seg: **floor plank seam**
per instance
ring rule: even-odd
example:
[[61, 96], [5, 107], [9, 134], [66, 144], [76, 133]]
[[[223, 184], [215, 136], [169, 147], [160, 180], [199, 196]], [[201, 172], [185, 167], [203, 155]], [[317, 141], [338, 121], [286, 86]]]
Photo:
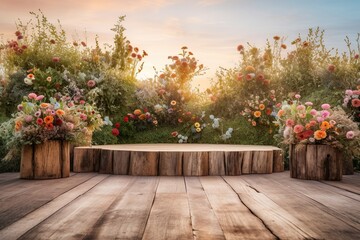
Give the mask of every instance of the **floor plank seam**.
[[154, 204], [156, 200], [158, 185], [159, 187], [160, 178], [157, 176], [156, 176], [158, 180], [156, 186], [154, 195], [151, 206], [149, 209], [149, 211], [146, 219], [144, 230], [143, 230], [141, 239], [144, 239], [144, 236], [146, 228], [148, 224], [152, 209], [153, 209]]
[[269, 227], [258, 215], [254, 213], [250, 207], [248, 207], [248, 205], [244, 203], [244, 202], [241, 198], [240, 196], [236, 191], [226, 180], [223, 176], [220, 176], [223, 180], [235, 193], [238, 197], [241, 203], [249, 210], [252, 215], [253, 215], [258, 219], [259, 219], [264, 226], [275, 238], [275, 239], [280, 240], [280, 239]]
[[[357, 195], [359, 195], [360, 197], [360, 194], [357, 192], [352, 191], [348, 189], [338, 186], [333, 186], [335, 185], [329, 184], [330, 183], [323, 181], [319, 181], [322, 183], [335, 188], [340, 189], [347, 192]], [[356, 199], [355, 199], [340, 193], [342, 196], [345, 196], [357, 201], [360, 201]]]
[[[103, 179], [99, 182], [90, 188], [85, 192], [81, 194], [68, 203], [63, 206], [57, 210], [52, 214], [44, 219], [36, 225], [32, 227], [27, 231], [23, 234], [22, 234], [20, 238], [21, 238], [30, 232], [39, 225], [40, 225], [48, 219], [63, 209], [69, 205], [73, 202], [77, 200], [77, 199], [85, 194], [109, 177], [110, 175], [107, 176], [107, 177]], [[55, 198], [48, 202], [44, 204], [38, 208], [30, 212], [24, 216], [24, 217], [40, 208], [44, 206], [50, 202], [61, 196], [71, 190], [75, 188], [75, 187], [59, 195]], [[100, 174], [95, 174], [90, 178], [81, 183], [76, 186], [77, 187], [89, 181], [96, 176]], [[15, 221], [13, 224], [16, 223]]]
[[190, 203], [188, 190], [187, 186], [188, 187], [186, 182], [186, 178], [187, 177], [183, 176], [184, 186], [185, 184], [185, 189], [187, 196], [187, 198], [189, 213], [191, 226], [193, 238], [195, 240], [196, 238], [197, 240], [196, 235], [193, 223], [193, 218], [192, 216]]

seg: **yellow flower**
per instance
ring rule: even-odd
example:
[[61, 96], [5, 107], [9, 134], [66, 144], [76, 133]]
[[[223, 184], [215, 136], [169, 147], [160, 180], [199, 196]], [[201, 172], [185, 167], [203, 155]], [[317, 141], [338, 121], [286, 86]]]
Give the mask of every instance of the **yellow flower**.
[[254, 114], [255, 117], [258, 118], [261, 116], [261, 112], [259, 111], [255, 111]]
[[53, 123], [54, 118], [52, 117], [54, 116], [49, 116], [51, 115], [47, 116], [44, 118], [44, 122], [47, 124]]
[[265, 109], [265, 105], [264, 104], [260, 104], [259, 107], [260, 110], [264, 110]]
[[56, 114], [59, 116], [63, 116], [65, 113], [66, 112], [60, 109], [58, 109], [57, 111], [56, 109]]
[[193, 125], [197, 128], [201, 127], [200, 126], [200, 123], [198, 122], [197, 122]]
[[134, 115], [138, 116], [142, 114], [142, 111], [140, 109], [136, 109], [135, 111], [134, 109]]
[[170, 104], [173, 106], [174, 106], [178, 103], [174, 100], [172, 100]]
[[316, 132], [315, 130], [314, 137], [316, 140], [320, 140], [326, 138], [327, 134], [326, 135], [326, 131], [321, 130], [317, 130]]
[[197, 127], [196, 130], [196, 132], [201, 132], [201, 128], [199, 127]]

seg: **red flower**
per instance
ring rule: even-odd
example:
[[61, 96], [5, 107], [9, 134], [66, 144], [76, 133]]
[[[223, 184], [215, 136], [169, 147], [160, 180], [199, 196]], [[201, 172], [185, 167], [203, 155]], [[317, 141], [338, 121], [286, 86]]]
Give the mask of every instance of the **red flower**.
[[242, 51], [244, 48], [244, 46], [240, 44], [240, 45], [237, 46], [237, 51]]
[[172, 137], [174, 137], [178, 136], [178, 132], [176, 131], [175, 131], [171, 133]]
[[54, 127], [52, 123], [48, 123], [47, 125], [46, 123], [46, 127], [48, 130], [52, 130]]
[[43, 119], [42, 118], [38, 118], [37, 120], [37, 124], [40, 125], [44, 124], [43, 123]]
[[332, 73], [334, 72], [336, 68], [335, 69], [335, 65], [331, 64], [328, 66], [328, 71]]
[[125, 116], [123, 120], [125, 123], [129, 122], [129, 117], [127, 116]]
[[50, 42], [51, 44], [55, 44], [57, 42], [53, 39], [51, 39]]
[[81, 45], [84, 47], [86, 47], [86, 43], [83, 41], [82, 40]]
[[119, 130], [117, 128], [113, 128], [112, 131], [112, 135], [117, 136], [120, 134]]
[[120, 123], [118, 122], [116, 123], [115, 124], [115, 128], [119, 129], [120, 127]]
[[270, 115], [272, 112], [273, 111], [269, 108], [267, 108], [266, 111], [266, 115]]
[[311, 130], [308, 130], [304, 131], [300, 133], [297, 134], [297, 136], [299, 140], [303, 140], [307, 139], [313, 135], [314, 133], [315, 132]]
[[52, 60], [54, 62], [60, 62], [60, 58], [58, 57], [53, 57]]
[[59, 117], [57, 120], [56, 118], [55, 124], [59, 126], [61, 126], [63, 122]]

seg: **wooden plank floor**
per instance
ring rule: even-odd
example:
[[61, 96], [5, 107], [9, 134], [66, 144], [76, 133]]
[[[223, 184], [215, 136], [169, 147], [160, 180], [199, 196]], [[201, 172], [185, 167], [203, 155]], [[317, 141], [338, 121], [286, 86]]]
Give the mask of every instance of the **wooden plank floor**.
[[185, 239], [360, 239], [360, 174], [344, 176], [341, 182], [322, 182], [291, 179], [288, 172], [268, 174], [233, 176], [180, 177], [156, 176], [152, 177], [112, 175], [92, 173], [73, 174], [70, 178], [55, 180], [21, 180], [18, 173], [8, 173], [0, 174], [0, 239]]

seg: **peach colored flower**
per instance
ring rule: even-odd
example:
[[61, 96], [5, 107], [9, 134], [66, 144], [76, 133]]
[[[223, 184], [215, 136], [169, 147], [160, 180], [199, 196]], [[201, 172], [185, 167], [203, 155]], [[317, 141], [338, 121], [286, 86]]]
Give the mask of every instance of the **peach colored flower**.
[[285, 112], [283, 109], [280, 109], [277, 114], [279, 118], [280, 117], [283, 116]]
[[41, 108], [45, 108], [49, 107], [50, 104], [46, 103], [41, 103], [40, 106]]
[[171, 133], [172, 137], [174, 137], [178, 136], [178, 132], [176, 131], [175, 131]]
[[17, 131], [21, 130], [22, 126], [22, 122], [20, 121], [16, 121], [15, 124], [15, 130]]
[[140, 109], [136, 109], [135, 111], [134, 109], [134, 115], [138, 116], [142, 114], [142, 111]]
[[281, 44], [281, 48], [286, 49], [287, 49], [287, 46], [285, 44]]
[[57, 110], [56, 111], [56, 115], [59, 116], [63, 116], [65, 113], [66, 112], [60, 109], [59, 109]]
[[264, 104], [260, 104], [259, 107], [260, 110], [264, 110], [265, 109], [265, 105]]
[[321, 130], [317, 130], [316, 132], [315, 130], [314, 137], [316, 140], [321, 140], [327, 137], [327, 135], [326, 131]]
[[304, 126], [300, 125], [302, 124], [298, 124], [294, 126], [294, 133], [297, 133], [295, 134], [302, 132], [304, 130]]
[[174, 100], [172, 100], [170, 103], [171, 106], [174, 106], [178, 103]]

